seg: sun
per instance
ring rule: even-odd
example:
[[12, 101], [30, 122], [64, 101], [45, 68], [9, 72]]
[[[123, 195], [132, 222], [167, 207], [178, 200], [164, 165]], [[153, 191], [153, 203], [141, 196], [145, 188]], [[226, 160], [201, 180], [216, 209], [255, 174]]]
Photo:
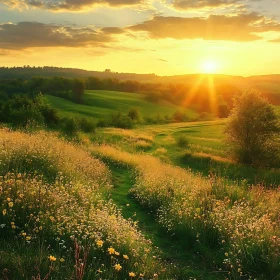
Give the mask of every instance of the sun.
[[201, 70], [203, 73], [212, 74], [217, 73], [218, 67], [218, 63], [216, 61], [212, 60], [207, 60], [203, 62], [201, 66]]

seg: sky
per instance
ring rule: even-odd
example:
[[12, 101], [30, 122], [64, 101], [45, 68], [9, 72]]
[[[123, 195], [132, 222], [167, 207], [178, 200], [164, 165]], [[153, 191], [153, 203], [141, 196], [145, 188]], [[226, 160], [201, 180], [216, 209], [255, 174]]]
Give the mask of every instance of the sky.
[[158, 75], [175, 75], [195, 73], [216, 73], [245, 76], [280, 73], [280, 0], [115, 0], [0, 0], [0, 66], [52, 66], [78, 68], [102, 71], [106, 69], [116, 72], [143, 73], [154, 73]]

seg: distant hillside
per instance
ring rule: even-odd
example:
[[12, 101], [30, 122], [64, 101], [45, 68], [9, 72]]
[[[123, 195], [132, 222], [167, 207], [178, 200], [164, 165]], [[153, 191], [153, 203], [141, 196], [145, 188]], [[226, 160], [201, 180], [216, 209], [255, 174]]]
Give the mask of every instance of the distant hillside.
[[[245, 77], [216, 74], [215, 75], [205, 74], [195, 74], [168, 76], [159, 76], [152, 74], [118, 73], [112, 72], [108, 69], [102, 72], [68, 68], [48, 67], [27, 67], [0, 68], [0, 80], [11, 79], [16, 79], [31, 80], [32, 77], [48, 77], [79, 78], [84, 81], [86, 89], [95, 90], [105, 90], [147, 93], [150, 97], [167, 101], [176, 105], [193, 108], [199, 112], [216, 112], [217, 108], [213, 108], [213, 103], [220, 104], [226, 103], [231, 108], [233, 101], [233, 96], [248, 88], [254, 88], [262, 92], [264, 96], [268, 98], [269, 101], [275, 105], [280, 105], [280, 75], [269, 75]], [[89, 77], [95, 77], [94, 84], [90, 84]], [[42, 93], [47, 93], [42, 89]]]
[[14, 67], [10, 68], [6, 67], [0, 67], [0, 79], [15, 79], [13, 78], [29, 79], [34, 76], [51, 77], [56, 77], [56, 76], [68, 78], [83, 78], [92, 76], [100, 78], [112, 78], [122, 80], [135, 80], [141, 82], [153, 81], [153, 79], [157, 77], [155, 74], [146, 74], [124, 73], [116, 73], [109, 70], [103, 72], [97, 71], [89, 71], [81, 69], [70, 68], [54, 67], [50, 67], [47, 66], [43, 67]]
[[92, 90], [90, 91], [86, 91], [84, 98], [85, 104], [77, 104], [67, 100], [57, 97], [48, 95], [47, 97], [52, 106], [57, 109], [60, 115], [65, 116], [74, 116], [99, 119], [102, 118], [106, 119], [116, 112], [127, 113], [132, 108], [137, 108], [143, 118], [163, 118], [166, 116], [170, 117], [177, 111], [183, 111], [189, 119], [193, 119], [197, 118], [198, 114], [192, 110], [188, 109], [166, 102], [160, 102], [155, 104], [146, 100], [144, 95], [132, 93], [100, 90]]
[[159, 76], [153, 73], [149, 74], [126, 73], [112, 72], [108, 69], [104, 71], [91, 71], [80, 69], [74, 68], [52, 67], [47, 66], [41, 67], [35, 67], [25, 66], [23, 67], [14, 67], [10, 68], [6, 67], [0, 67], [0, 79], [10, 79], [17, 78], [28, 79], [34, 76], [53, 77], [57, 76], [61, 77], [70, 78], [79, 78], [88, 77], [92, 76], [102, 78], [115, 78], [121, 80], [134, 80], [140, 82], [157, 83], [155, 82], [164, 83], [185, 83], [192, 82], [202, 77], [212, 76], [218, 82], [222, 82], [249, 83], [280, 83], [280, 74], [266, 75], [253, 76], [247, 77], [227, 75], [217, 74], [212, 75], [200, 74], [172, 75], [174, 76]]

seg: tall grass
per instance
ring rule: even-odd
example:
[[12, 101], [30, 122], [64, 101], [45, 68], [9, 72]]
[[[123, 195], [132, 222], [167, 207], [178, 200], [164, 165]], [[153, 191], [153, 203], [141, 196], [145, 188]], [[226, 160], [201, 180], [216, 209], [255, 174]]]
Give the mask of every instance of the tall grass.
[[135, 183], [130, 191], [138, 201], [155, 212], [159, 222], [170, 232], [180, 238], [185, 245], [186, 250], [191, 247], [199, 248], [206, 253], [205, 248], [215, 252], [214, 260], [221, 268], [228, 270], [230, 279], [250, 279], [255, 276], [259, 279], [277, 279], [280, 274], [280, 256], [279, 252], [280, 244], [279, 212], [280, 189], [266, 190], [259, 185], [247, 185], [245, 181], [243, 186], [228, 185], [220, 178], [213, 175], [206, 179], [189, 171], [164, 163], [154, 157], [124, 152], [110, 146], [100, 146], [91, 148], [97, 153], [108, 160], [134, 168], [136, 172]]
[[1, 129], [0, 134], [0, 223], [1, 227], [0, 234], [0, 270], [4, 272], [6, 279], [79, 279], [129, 279], [131, 274], [141, 278], [140, 274], [150, 278], [156, 273], [163, 273], [158, 261], [153, 255], [153, 249], [150, 241], [145, 239], [132, 221], [124, 219], [120, 212], [112, 202], [104, 200], [103, 191], [111, 187], [110, 172], [104, 164], [79, 147], [64, 141], [49, 133], [41, 132], [32, 135], [19, 132], [13, 132]]

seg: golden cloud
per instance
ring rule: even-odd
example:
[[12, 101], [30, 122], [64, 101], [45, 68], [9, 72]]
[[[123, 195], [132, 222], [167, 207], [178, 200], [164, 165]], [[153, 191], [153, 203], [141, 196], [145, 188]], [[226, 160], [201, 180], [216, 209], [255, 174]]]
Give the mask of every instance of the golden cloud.
[[262, 38], [258, 33], [270, 31], [275, 31], [280, 30], [280, 24], [274, 21], [269, 21], [263, 16], [253, 13], [248, 14], [243, 14], [231, 16], [225, 15], [211, 15], [207, 18], [197, 17], [189, 18], [156, 16], [151, 19], [139, 24], [128, 27], [129, 30], [136, 31], [143, 31], [147, 32], [150, 38], [155, 39], [171, 38], [178, 39], [196, 39], [200, 38], [206, 40], [222, 40], [244, 42], [257, 40]]
[[[105, 46], [106, 43], [112, 42], [115, 40], [113, 35], [117, 32], [117, 29], [108, 29], [103, 30], [84, 27], [80, 28], [78, 27], [74, 27], [55, 25], [46, 24], [35, 22], [21, 22], [17, 24], [5, 23], [0, 24], [0, 49], [12, 49], [10, 50], [24, 49], [34, 47], [57, 47], [61, 46], [66, 47], [80, 47], [91, 46], [100, 47]], [[117, 33], [121, 33], [119, 29]]]
[[33, 7], [50, 10], [55, 11], [65, 10], [72, 11], [78, 11], [90, 8], [96, 5], [107, 5], [112, 7], [133, 6], [144, 4], [147, 0], [0, 0], [0, 4], [1, 2], [11, 7], [16, 8], [24, 8]]
[[173, 0], [171, 4], [175, 9], [182, 10], [196, 9], [207, 8], [217, 8], [235, 5], [240, 5], [240, 1], [242, 0]]

